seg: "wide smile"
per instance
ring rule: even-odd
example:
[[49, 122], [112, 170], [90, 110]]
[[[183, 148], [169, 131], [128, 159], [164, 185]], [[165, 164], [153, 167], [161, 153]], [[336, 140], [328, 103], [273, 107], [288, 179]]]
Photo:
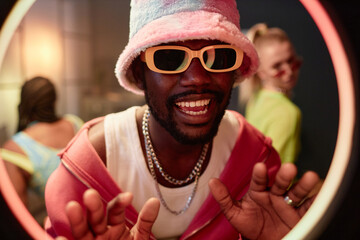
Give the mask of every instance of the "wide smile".
[[209, 99], [200, 99], [202, 100], [184, 101], [180, 101], [175, 103], [179, 110], [184, 113], [191, 116], [197, 116], [204, 115], [208, 112], [208, 108], [211, 100]]

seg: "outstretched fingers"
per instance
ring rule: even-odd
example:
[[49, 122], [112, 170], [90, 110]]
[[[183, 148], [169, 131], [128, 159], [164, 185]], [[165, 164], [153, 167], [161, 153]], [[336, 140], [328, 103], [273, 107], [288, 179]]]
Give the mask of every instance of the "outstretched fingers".
[[[315, 173], [310, 171], [305, 173], [301, 179], [296, 183], [292, 185], [290, 189], [285, 190], [285, 185], [281, 186], [275, 186], [275, 190], [272, 189], [275, 193], [271, 195], [272, 205], [276, 210], [278, 215], [286, 225], [290, 228], [294, 227], [298, 222], [302, 216], [306, 213], [311, 204], [313, 199], [307, 200], [309, 193], [313, 190], [317, 183], [319, 179], [318, 175]], [[279, 195], [283, 192], [283, 195]]]
[[[87, 212], [84, 215], [83, 207], [78, 202], [74, 201], [69, 202], [66, 207], [66, 214], [69, 220], [74, 239], [81, 240], [88, 240], [100, 237], [102, 239], [134, 239], [126, 225], [125, 216], [125, 210], [131, 203], [133, 197], [131, 193], [121, 193], [108, 203], [105, 212], [105, 207], [101, 197], [97, 191], [93, 189], [87, 189], [83, 195], [83, 202]], [[159, 203], [154, 203], [154, 201], [150, 201], [146, 210], [143, 214], [143, 220], [140, 229], [150, 232], [151, 226], [146, 225], [146, 221], [155, 221], [159, 207]], [[138, 238], [142, 240], [147, 238]]]
[[220, 207], [228, 220], [229, 220], [230, 222], [234, 215], [237, 211], [235, 208], [234, 202], [230, 195], [228, 190], [224, 184], [218, 179], [214, 178], [209, 181], [209, 183], [210, 191], [217, 202], [219, 203]]
[[291, 200], [292, 198], [293, 204], [294, 206], [298, 206], [300, 204], [305, 200], [306, 200], [309, 195], [313, 190], [319, 181], [319, 177], [316, 173], [312, 171], [307, 171], [301, 178], [286, 194]]
[[267, 169], [265, 164], [263, 163], [256, 163], [253, 169], [252, 178], [250, 184], [249, 191], [261, 192], [266, 190], [267, 188], [268, 179], [267, 174]]
[[158, 215], [158, 214], [160, 207], [160, 202], [158, 199], [154, 198], [150, 198], [144, 205], [139, 215], [138, 220], [135, 226], [131, 230], [134, 236], [134, 240], [146, 240], [150, 238], [151, 232], [152, 227]]
[[133, 198], [133, 195], [129, 192], [124, 192], [126, 193], [121, 193], [108, 203], [107, 209], [108, 213], [108, 224], [110, 225], [114, 225], [125, 224], [125, 208], [130, 205]]
[[279, 170], [276, 175], [274, 184], [271, 188], [271, 193], [280, 196], [284, 195], [286, 193], [297, 174], [297, 170], [295, 165], [291, 163], [286, 163], [282, 164]]
[[88, 222], [91, 228], [91, 229], [95, 235], [100, 235], [106, 232], [107, 228], [107, 220], [104, 211], [104, 205], [99, 194], [96, 190], [92, 189], [90, 189], [84, 192], [83, 198], [84, 204], [87, 208], [88, 216]]
[[70, 201], [66, 206], [65, 210], [69, 220], [72, 231], [72, 232], [74, 239], [80, 240], [85, 239], [92, 239], [92, 234], [88, 226], [86, 217], [83, 214], [82, 208], [80, 204], [78, 202], [74, 201]]

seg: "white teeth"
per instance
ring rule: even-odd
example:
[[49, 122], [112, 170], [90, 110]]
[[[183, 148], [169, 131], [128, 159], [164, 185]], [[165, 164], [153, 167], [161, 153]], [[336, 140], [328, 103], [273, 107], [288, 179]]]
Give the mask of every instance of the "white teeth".
[[192, 111], [182, 110], [181, 108], [181, 111], [189, 115], [193, 115], [194, 116], [203, 114], [207, 113], [208, 109], [206, 107], [206, 109], [202, 111], [198, 111], [194, 112], [196, 111]]
[[183, 107], [188, 107], [186, 108], [193, 107], [204, 107], [209, 105], [210, 101], [210, 99], [202, 99], [204, 100], [191, 101], [187, 101], [177, 102], [176, 105], [181, 108], [179, 109], [183, 112], [189, 115], [195, 116], [197, 115], [201, 115], [207, 113], [208, 109], [208, 108], [203, 109], [205, 110], [198, 111], [194, 111], [187, 109], [183, 109]]
[[182, 102], [177, 102], [176, 105], [180, 107], [194, 107], [207, 106], [209, 104], [210, 100], [211, 99], [205, 99], [203, 100], [192, 101]]

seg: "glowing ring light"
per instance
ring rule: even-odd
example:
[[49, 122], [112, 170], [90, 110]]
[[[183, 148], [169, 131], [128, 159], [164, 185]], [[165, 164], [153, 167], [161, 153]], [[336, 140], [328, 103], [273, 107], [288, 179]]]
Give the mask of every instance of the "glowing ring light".
[[309, 210], [294, 228], [286, 235], [284, 239], [302, 239], [313, 238], [320, 234], [331, 216], [324, 217], [326, 214], [331, 215], [329, 207], [335, 198], [335, 195], [339, 192], [341, 183], [344, 181], [345, 173], [348, 166], [351, 154], [351, 150], [353, 143], [353, 137], [355, 121], [355, 100], [352, 74], [349, 61], [339, 35], [333, 23], [325, 10], [319, 1], [309, 0], [300, 0], [309, 13], [316, 24], [327, 46], [334, 68], [338, 87], [339, 99], [339, 124], [337, 140], [334, 155], [327, 176], [331, 176], [326, 178], [320, 192]]
[[[339, 126], [337, 140], [334, 155], [328, 173], [331, 177], [326, 177], [322, 188], [312, 206], [305, 215], [293, 229], [283, 238], [288, 240], [295, 239], [305, 239], [314, 238], [321, 233], [327, 222], [329, 217], [329, 207], [338, 192], [348, 165], [351, 153], [355, 120], [355, 100], [352, 75], [349, 62], [343, 45], [339, 35], [333, 23], [325, 10], [319, 1], [311, 0], [300, 0], [311, 16], [323, 37], [328, 49], [333, 63], [337, 81], [339, 97]], [[0, 190], [13, 213], [27, 232], [31, 236], [35, 239], [52, 239], [40, 226], [30, 214], [18, 196], [12, 185], [2, 160], [0, 158]], [[36, 0], [28, 0], [26, 1], [17, 1], [5, 22], [0, 33], [0, 67], [12, 36], [23, 17]]]
[[[36, 221], [27, 209], [19, 197], [14, 188], [9, 177], [3, 161], [0, 157], [0, 191], [7, 204], [15, 216], [26, 231], [31, 236], [35, 239], [53, 239], [43, 229]], [[0, 65], [1, 67], [5, 54], [6, 50], [9, 44], [13, 34], [24, 16], [29, 9], [33, 4], [36, 0], [28, 0], [26, 1], [17, 1], [9, 15], [3, 25], [0, 34]]]

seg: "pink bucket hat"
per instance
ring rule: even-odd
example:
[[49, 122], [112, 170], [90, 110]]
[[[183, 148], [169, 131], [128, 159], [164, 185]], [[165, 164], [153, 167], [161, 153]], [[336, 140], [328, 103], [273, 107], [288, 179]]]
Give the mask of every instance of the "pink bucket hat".
[[241, 70], [241, 77], [237, 81], [254, 74], [258, 66], [258, 57], [256, 51], [251, 43], [240, 30], [240, 19], [235, 0], [175, 0], [131, 0], [130, 23], [130, 31], [128, 44], [120, 55], [115, 67], [115, 74], [118, 79], [121, 86], [134, 93], [142, 95], [143, 91], [138, 88], [134, 83], [132, 72], [130, 67], [134, 59], [139, 56], [141, 52], [152, 46], [170, 42], [200, 39], [217, 40], [239, 47], [243, 50], [245, 56]]

